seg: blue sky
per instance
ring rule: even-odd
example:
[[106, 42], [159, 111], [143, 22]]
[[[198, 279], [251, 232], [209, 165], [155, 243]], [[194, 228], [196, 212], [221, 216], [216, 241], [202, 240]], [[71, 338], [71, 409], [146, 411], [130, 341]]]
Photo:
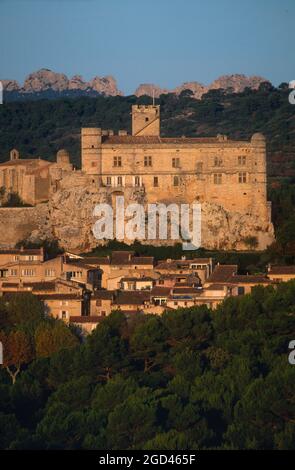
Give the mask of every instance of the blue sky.
[[162, 87], [172, 88], [185, 81], [197, 81], [207, 84], [222, 74], [241, 73], [249, 75], [261, 75], [271, 80], [275, 85], [295, 78], [295, 56], [293, 47], [295, 31], [295, 0], [96, 0], [0, 0], [0, 77], [14, 79], [22, 82], [28, 73], [44, 67], [69, 75], [80, 74], [87, 80], [96, 75], [112, 75], [117, 79], [119, 88], [125, 93], [131, 93], [141, 83], [154, 83]]

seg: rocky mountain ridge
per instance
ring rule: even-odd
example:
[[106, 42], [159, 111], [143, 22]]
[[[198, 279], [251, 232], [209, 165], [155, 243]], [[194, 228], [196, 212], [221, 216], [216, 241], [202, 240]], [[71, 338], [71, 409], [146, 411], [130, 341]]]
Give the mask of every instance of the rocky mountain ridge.
[[[39, 71], [29, 74], [21, 87], [18, 82], [14, 80], [2, 80], [4, 91], [21, 96], [34, 95], [38, 95], [50, 92], [54, 94], [84, 94], [101, 94], [107, 96], [123, 96], [123, 94], [118, 88], [115, 77], [107, 76], [102, 77], [96, 76], [90, 81], [85, 81], [81, 75], [76, 75], [71, 78], [62, 73], [57, 73], [48, 69], [40, 69]], [[138, 97], [143, 95], [154, 96], [158, 98], [161, 94], [174, 93], [178, 95], [183, 91], [187, 89], [191, 91], [194, 98], [199, 99], [210, 90], [223, 88], [238, 93], [242, 91], [247, 87], [253, 89], [257, 89], [262, 82], [269, 81], [264, 78], [257, 76], [248, 76], [241, 74], [235, 74], [221, 76], [208, 85], [205, 85], [196, 81], [186, 82], [172, 89], [165, 89], [153, 84], [142, 84], [138, 86], [134, 93]]]

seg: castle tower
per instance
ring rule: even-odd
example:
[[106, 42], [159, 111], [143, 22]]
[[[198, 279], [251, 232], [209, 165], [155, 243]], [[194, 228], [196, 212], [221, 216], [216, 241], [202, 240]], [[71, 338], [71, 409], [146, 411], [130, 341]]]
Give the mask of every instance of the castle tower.
[[82, 128], [81, 133], [81, 148], [82, 170], [89, 174], [101, 174], [101, 152], [102, 132], [101, 128]]
[[253, 156], [254, 172], [255, 178], [253, 182], [253, 200], [257, 211], [264, 220], [270, 219], [270, 215], [269, 208], [267, 202], [267, 181], [266, 158], [266, 141], [264, 135], [260, 133], [255, 133], [251, 139], [251, 143]]
[[16, 149], [12, 149], [10, 152], [10, 160], [18, 160], [20, 157], [19, 151]]
[[132, 136], [160, 136], [160, 105], [132, 105]]

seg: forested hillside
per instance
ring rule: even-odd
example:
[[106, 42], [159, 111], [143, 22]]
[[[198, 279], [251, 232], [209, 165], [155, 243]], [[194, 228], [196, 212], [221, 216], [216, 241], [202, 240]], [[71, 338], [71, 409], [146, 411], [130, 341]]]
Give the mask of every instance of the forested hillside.
[[[270, 176], [295, 176], [295, 106], [289, 105], [288, 96], [289, 92], [287, 84], [283, 84], [277, 89], [267, 82], [261, 84], [258, 90], [245, 89], [242, 93], [234, 93], [226, 92], [221, 89], [211, 91], [198, 100], [192, 97], [190, 91], [184, 91], [178, 96], [174, 94], [161, 95], [157, 101], [161, 106], [161, 131], [163, 136], [214, 136], [218, 133], [223, 133], [234, 139], [249, 139], [254, 132], [262, 132], [267, 136], [269, 171]], [[17, 147], [24, 157], [40, 156], [46, 159], [52, 160], [57, 150], [64, 147], [70, 151], [75, 165], [80, 166], [80, 130], [82, 126], [95, 126], [113, 130], [126, 129], [130, 130], [131, 118], [130, 113], [132, 103], [150, 103], [152, 98], [145, 96], [138, 98], [134, 96], [124, 97], [99, 97], [90, 98], [85, 97], [54, 100], [38, 100], [22, 102], [8, 102], [0, 107], [0, 161], [7, 160], [10, 148]]]
[[[227, 299], [215, 312], [204, 306], [165, 312], [162, 317], [151, 315], [136, 315], [129, 321], [118, 311], [105, 318], [102, 322], [84, 342], [60, 321], [44, 317], [41, 302], [30, 294], [20, 294], [0, 301], [0, 336], [6, 352], [4, 367], [0, 368], [0, 449], [134, 449], [175, 450], [219, 448], [224, 449], [293, 449], [295, 439], [295, 414], [294, 397], [295, 367], [289, 363], [289, 342], [294, 339], [295, 323], [294, 309], [295, 285], [294, 281], [279, 285], [278, 289], [257, 287], [251, 295]], [[19, 366], [21, 372], [12, 376]]]

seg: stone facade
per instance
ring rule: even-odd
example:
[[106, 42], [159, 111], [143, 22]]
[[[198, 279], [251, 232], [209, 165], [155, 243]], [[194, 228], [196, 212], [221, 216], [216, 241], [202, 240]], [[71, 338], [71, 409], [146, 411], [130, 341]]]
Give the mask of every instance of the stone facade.
[[[24, 201], [36, 205], [31, 217], [32, 233], [27, 235], [28, 221], [12, 221], [12, 233], [24, 233], [32, 239], [57, 238], [62, 246], [69, 250], [86, 251], [99, 243], [93, 236], [92, 229], [95, 222], [93, 211], [95, 204], [106, 203], [113, 205], [117, 195], [124, 195], [126, 204], [134, 202], [143, 204], [145, 208], [151, 203], [177, 204], [199, 202], [202, 206], [202, 246], [212, 249], [264, 249], [275, 239], [271, 216], [270, 204], [267, 200], [266, 145], [264, 135], [255, 133], [249, 141], [233, 141], [223, 135], [207, 138], [164, 138], [160, 136], [160, 109], [159, 105], [141, 106], [133, 105], [132, 110], [132, 136], [121, 130], [116, 136], [113, 131], [99, 128], [81, 128], [81, 152], [82, 170], [73, 171], [69, 155], [64, 149], [58, 152], [56, 162], [50, 163], [43, 160], [20, 160], [17, 150], [11, 151], [11, 161], [0, 165], [0, 185], [18, 192]], [[5, 246], [5, 225], [0, 222], [0, 245]], [[148, 240], [154, 244], [174, 244], [176, 240]], [[10, 245], [18, 240], [13, 236]], [[13, 231], [14, 224], [19, 227]]]

